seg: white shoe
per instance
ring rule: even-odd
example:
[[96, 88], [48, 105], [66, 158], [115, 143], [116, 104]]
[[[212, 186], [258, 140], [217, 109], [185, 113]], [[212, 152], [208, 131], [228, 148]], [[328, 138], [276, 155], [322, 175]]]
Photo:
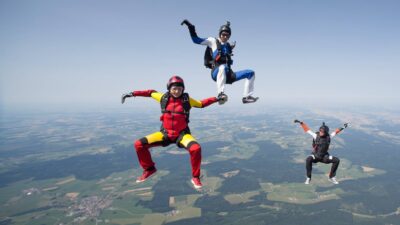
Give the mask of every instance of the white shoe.
[[339, 184], [339, 183], [336, 179], [335, 177], [331, 177], [333, 178], [328, 178], [330, 179], [328, 180], [334, 184]]
[[311, 178], [307, 178], [305, 182], [305, 184], [308, 184], [306, 185], [310, 184]]

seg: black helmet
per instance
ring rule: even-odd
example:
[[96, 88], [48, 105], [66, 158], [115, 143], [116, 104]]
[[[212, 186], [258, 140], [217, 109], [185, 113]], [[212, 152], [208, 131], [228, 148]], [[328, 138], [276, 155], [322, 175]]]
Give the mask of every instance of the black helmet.
[[319, 130], [323, 130], [326, 136], [327, 135], [329, 134], [329, 127], [325, 125], [325, 122], [323, 122], [320, 128], [319, 129]]
[[222, 32], [226, 32], [229, 33], [230, 36], [231, 34], [230, 22], [228, 21], [227, 20], [226, 24], [221, 26], [219, 30], [219, 36], [220, 36]]
[[185, 88], [183, 79], [180, 77], [175, 75], [173, 76], [169, 79], [167, 86], [167, 89], [170, 90], [171, 86], [174, 85], [180, 86], [184, 88]]

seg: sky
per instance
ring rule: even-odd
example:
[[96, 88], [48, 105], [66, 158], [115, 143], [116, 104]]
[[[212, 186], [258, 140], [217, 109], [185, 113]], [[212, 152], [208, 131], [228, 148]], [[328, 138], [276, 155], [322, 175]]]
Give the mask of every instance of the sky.
[[[187, 28], [179, 24], [184, 18], [194, 23], [199, 37], [216, 37], [220, 26], [229, 20], [232, 28], [231, 41], [236, 41], [233, 70], [251, 69], [256, 72], [255, 95], [260, 97], [259, 105], [278, 104], [383, 105], [400, 106], [400, 1], [341, 0], [335, 1], [283, 1], [207, 1], [152, 0], [140, 1], [116, 0], [79, 0], [0, 0], [0, 103], [3, 110], [28, 107], [49, 108], [59, 106], [77, 107], [102, 106], [120, 107], [121, 94], [135, 90], [154, 89], [165, 93], [167, 80], [174, 74], [184, 78], [187, 92], [197, 100], [217, 95], [216, 84], [210, 77], [210, 71], [203, 66], [204, 46], [196, 45], [191, 41]], [[240, 106], [244, 83], [240, 81], [227, 87], [228, 106]], [[146, 105], [148, 100], [136, 98], [127, 104]]]

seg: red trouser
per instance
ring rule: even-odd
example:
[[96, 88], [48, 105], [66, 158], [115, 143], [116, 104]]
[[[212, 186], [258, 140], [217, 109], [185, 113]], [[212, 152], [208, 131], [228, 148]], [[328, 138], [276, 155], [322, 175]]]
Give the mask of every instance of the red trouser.
[[[149, 149], [153, 147], [161, 146], [165, 146], [176, 142], [173, 141], [163, 142], [163, 135], [161, 132], [157, 132], [143, 138], [139, 140], [135, 141], [134, 145], [138, 156], [139, 162], [141, 166], [144, 170], [152, 169], [155, 164], [152, 159]], [[190, 159], [192, 167], [192, 177], [200, 177], [201, 153], [201, 147], [196, 141], [190, 134], [185, 134], [179, 144], [189, 151], [190, 155]]]

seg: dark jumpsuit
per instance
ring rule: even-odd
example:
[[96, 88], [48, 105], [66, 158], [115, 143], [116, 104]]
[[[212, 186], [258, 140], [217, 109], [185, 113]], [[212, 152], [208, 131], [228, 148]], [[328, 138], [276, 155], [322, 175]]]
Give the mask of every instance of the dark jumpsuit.
[[[340, 161], [340, 159], [331, 155], [329, 155], [328, 151], [329, 147], [329, 143], [327, 143], [327, 137], [320, 137], [319, 140], [320, 142], [316, 147], [310, 156], [307, 157], [306, 161], [306, 165], [307, 177], [311, 179], [312, 169], [312, 163], [316, 163], [321, 162], [327, 164], [333, 163], [329, 174], [329, 178], [335, 177]], [[318, 135], [310, 130], [308, 126], [304, 123], [301, 124], [301, 125], [305, 132], [309, 133], [313, 138], [315, 142], [315, 139], [316, 141]], [[329, 138], [333, 138], [335, 136], [341, 131], [340, 129], [336, 129], [335, 131], [330, 134], [328, 134]]]

